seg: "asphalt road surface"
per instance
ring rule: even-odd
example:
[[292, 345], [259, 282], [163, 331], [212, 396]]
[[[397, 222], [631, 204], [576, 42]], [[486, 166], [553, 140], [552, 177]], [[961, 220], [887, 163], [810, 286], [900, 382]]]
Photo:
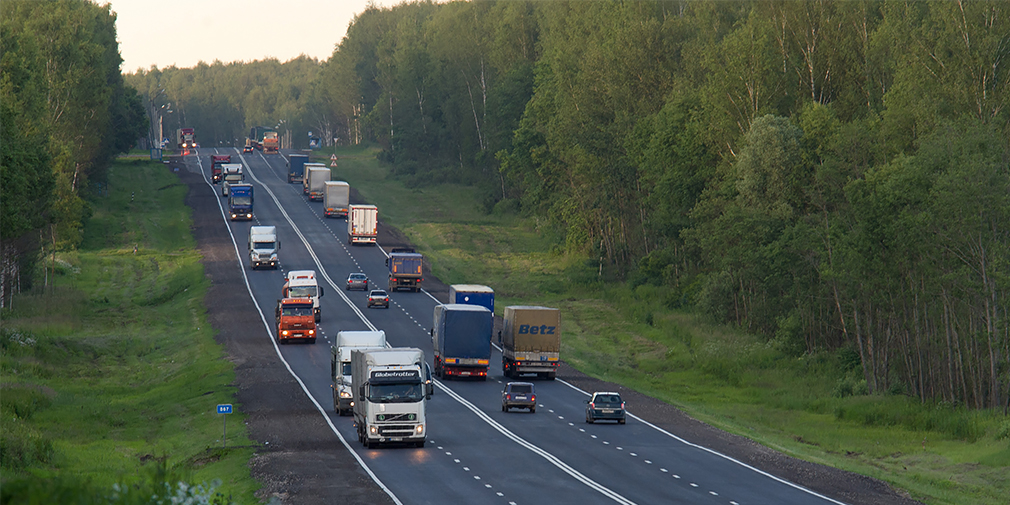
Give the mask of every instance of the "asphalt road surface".
[[[422, 292], [390, 292], [390, 309], [367, 309], [365, 292], [343, 290], [349, 272], [364, 272], [378, 289], [386, 286], [385, 252], [403, 241], [380, 221], [379, 246], [348, 245], [345, 219], [323, 217], [322, 203], [308, 201], [299, 184], [287, 184], [286, 154], [243, 154], [233, 149], [202, 149], [174, 159], [169, 164], [191, 188], [186, 202], [194, 209], [194, 229], [212, 285], [207, 301], [209, 317], [237, 370], [237, 408], [248, 414], [249, 434], [259, 444], [252, 465], [253, 475], [265, 483], [262, 497], [276, 496], [286, 503], [516, 504], [764, 504], [915, 503], [879, 481], [786, 457], [746, 440], [696, 422], [662, 402], [586, 376], [564, 365], [555, 381], [537, 380], [537, 413], [500, 411], [500, 392], [506, 379], [501, 374], [499, 349], [493, 353], [487, 381], [439, 381], [427, 408], [427, 444], [424, 448], [388, 447], [368, 450], [358, 443], [352, 417], [339, 417], [333, 410], [329, 349], [338, 330], [384, 330], [391, 346], [421, 348], [431, 363], [432, 347], [429, 331], [434, 306], [447, 298], [447, 288], [427, 272]], [[315, 270], [324, 291], [317, 343], [279, 346], [276, 342], [273, 310], [286, 274], [289, 270]], [[218, 185], [209, 184], [209, 154], [230, 154], [245, 167], [246, 182], [255, 185], [254, 220], [233, 222], [225, 218], [226, 202]], [[277, 225], [281, 266], [276, 270], [250, 270], [246, 247], [250, 225]], [[592, 390], [620, 390], [628, 403], [628, 424], [584, 423], [585, 401]]]

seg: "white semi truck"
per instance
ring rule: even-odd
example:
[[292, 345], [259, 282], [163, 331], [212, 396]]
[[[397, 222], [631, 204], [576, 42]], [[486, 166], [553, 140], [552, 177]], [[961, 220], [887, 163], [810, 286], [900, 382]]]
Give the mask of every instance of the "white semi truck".
[[363, 351], [351, 350], [352, 388], [354, 396], [353, 412], [359, 440], [367, 449], [385, 443], [404, 443], [423, 448], [426, 438], [426, 405], [429, 398], [424, 384], [425, 364], [423, 351], [415, 348], [392, 348]]
[[325, 189], [325, 182], [330, 180], [331, 176], [330, 168], [324, 167], [306, 165], [308, 171], [307, 176], [309, 182], [308, 189], [309, 199], [315, 201], [319, 201], [323, 200]]
[[333, 399], [334, 411], [342, 416], [351, 412], [353, 405], [351, 351], [355, 349], [360, 350], [367, 350], [382, 349], [386, 347], [386, 340], [384, 331], [341, 331], [337, 333], [335, 342], [331, 349], [331, 374], [333, 381]]
[[279, 267], [278, 252], [280, 248], [280, 244], [275, 226], [251, 226], [249, 232], [249, 239], [248, 250], [251, 268], [256, 269], [262, 267], [267, 267], [275, 269]]
[[372, 244], [376, 243], [377, 235], [377, 207], [373, 205], [361, 205], [353, 204], [349, 206], [349, 211], [347, 220], [348, 244], [363, 243], [368, 243]]
[[311, 298], [313, 303], [313, 312], [315, 322], [320, 322], [321, 316], [319, 300], [324, 294], [323, 288], [317, 284], [315, 270], [293, 270], [288, 272], [287, 279], [282, 288], [282, 298]]

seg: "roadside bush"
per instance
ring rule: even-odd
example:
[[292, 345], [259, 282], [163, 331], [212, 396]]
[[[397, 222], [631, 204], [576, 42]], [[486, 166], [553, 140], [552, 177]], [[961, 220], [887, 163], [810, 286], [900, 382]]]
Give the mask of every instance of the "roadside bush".
[[934, 432], [969, 442], [974, 442], [983, 436], [985, 431], [983, 423], [979, 422], [979, 413], [941, 403], [921, 404], [917, 400], [905, 397], [887, 397], [874, 395], [851, 400], [843, 407], [836, 408], [836, 418], [852, 421], [868, 426], [900, 426], [911, 430]]
[[[0, 468], [9, 471], [19, 471], [48, 465], [52, 462], [55, 451], [51, 440], [26, 424], [21, 419], [6, 416], [6, 408], [0, 422]], [[7, 500], [0, 500], [0, 503], [13, 503]], [[6, 481], [3, 487], [6, 492]], [[56, 501], [47, 503], [62, 503]]]

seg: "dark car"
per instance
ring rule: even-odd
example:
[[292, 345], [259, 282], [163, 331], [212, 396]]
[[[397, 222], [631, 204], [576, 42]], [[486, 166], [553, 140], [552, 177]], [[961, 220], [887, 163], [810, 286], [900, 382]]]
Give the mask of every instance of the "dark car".
[[388, 295], [385, 291], [381, 290], [373, 290], [368, 294], [367, 307], [370, 308], [373, 306], [381, 306], [388, 309], [389, 307], [389, 299]]
[[502, 411], [506, 412], [513, 408], [526, 408], [533, 414], [536, 410], [536, 398], [534, 384], [526, 382], [508, 382], [502, 392]]
[[251, 153], [253, 152], [253, 148], [251, 145], [247, 145], [243, 147], [243, 153]]
[[586, 414], [586, 423], [593, 423], [598, 420], [615, 420], [620, 424], [625, 424], [626, 418], [625, 404], [619, 393], [611, 392], [595, 392], [590, 400], [587, 401]]
[[357, 289], [368, 290], [368, 279], [366, 275], [362, 273], [352, 273], [348, 275], [347, 281], [346, 290]]

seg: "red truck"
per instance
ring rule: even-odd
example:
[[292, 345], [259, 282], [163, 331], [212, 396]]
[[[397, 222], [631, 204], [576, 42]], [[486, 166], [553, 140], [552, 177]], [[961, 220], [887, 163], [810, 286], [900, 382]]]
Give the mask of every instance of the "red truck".
[[285, 344], [292, 340], [306, 340], [310, 343], [316, 343], [316, 326], [313, 311], [313, 302], [311, 298], [285, 298], [278, 300], [276, 309], [277, 335], [279, 344]]
[[211, 165], [212, 181], [216, 184], [222, 180], [222, 170], [221, 166], [224, 164], [231, 163], [231, 155], [211, 155]]

